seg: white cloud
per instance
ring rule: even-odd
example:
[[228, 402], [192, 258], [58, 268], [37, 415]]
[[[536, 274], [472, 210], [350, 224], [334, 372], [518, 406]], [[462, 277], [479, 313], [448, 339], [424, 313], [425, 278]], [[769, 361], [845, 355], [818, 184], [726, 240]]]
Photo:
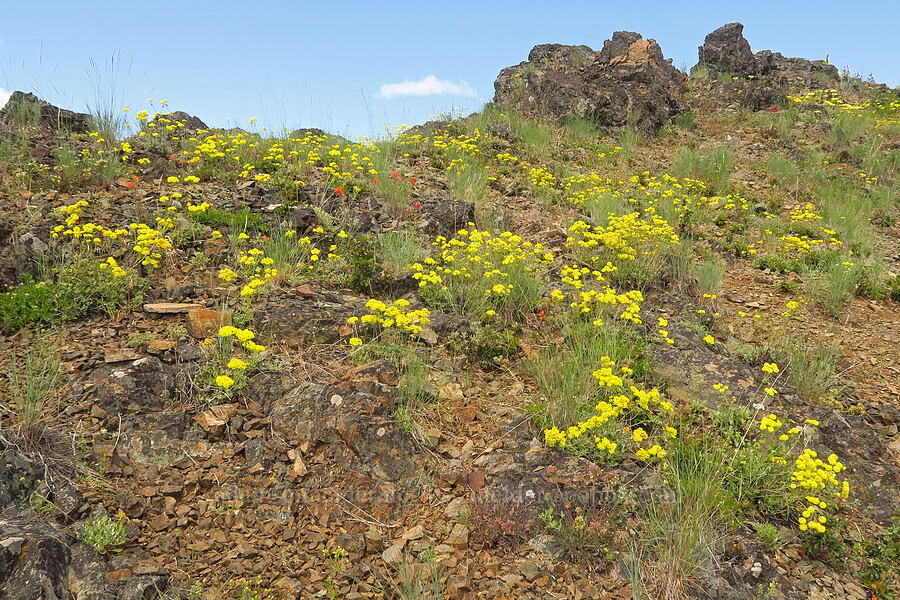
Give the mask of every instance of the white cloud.
[[8, 101], [11, 95], [11, 92], [8, 92], [2, 88], [0, 88], [0, 108], [4, 107]]
[[405, 81], [401, 83], [387, 83], [382, 85], [375, 97], [390, 99], [399, 96], [413, 96], [442, 95], [446, 94], [473, 97], [477, 95], [477, 91], [464, 81], [454, 82], [447, 80], [439, 80], [433, 75], [429, 75], [417, 81]]

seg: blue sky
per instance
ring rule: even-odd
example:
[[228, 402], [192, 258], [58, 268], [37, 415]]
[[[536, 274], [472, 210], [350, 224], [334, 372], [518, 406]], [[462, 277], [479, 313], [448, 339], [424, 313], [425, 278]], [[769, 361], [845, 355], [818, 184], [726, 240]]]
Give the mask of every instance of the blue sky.
[[63, 107], [81, 110], [92, 104], [113, 102], [134, 112], [147, 107], [146, 98], [167, 99], [169, 109], [186, 110], [213, 126], [245, 126], [257, 116], [256, 128], [319, 127], [353, 137], [383, 133], [383, 125], [417, 124], [449, 109], [476, 110], [493, 96], [493, 82], [500, 69], [526, 59], [532, 45], [551, 42], [588, 45], [598, 50], [615, 30], [636, 31], [659, 42], [664, 53], [679, 69], [693, 66], [705, 35], [726, 22], [741, 21], [753, 50], [770, 49], [792, 57], [829, 58], [832, 63], [895, 86], [900, 82], [900, 37], [896, 34], [900, 5], [896, 2], [674, 2], [538, 2], [522, 1], [388, 2], [235, 2], [231, 0], [134, 3], [128, 2], [45, 0], [41, 2], [3, 2], [0, 39], [0, 96], [16, 89], [31, 91]]

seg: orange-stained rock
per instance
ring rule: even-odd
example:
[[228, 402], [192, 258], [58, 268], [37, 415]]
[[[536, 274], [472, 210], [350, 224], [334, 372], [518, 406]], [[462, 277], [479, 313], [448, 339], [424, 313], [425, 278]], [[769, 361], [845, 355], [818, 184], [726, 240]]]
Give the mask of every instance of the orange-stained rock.
[[195, 338], [203, 338], [215, 336], [219, 328], [223, 326], [232, 324], [232, 317], [231, 313], [204, 308], [191, 310], [187, 314], [187, 330], [188, 334]]

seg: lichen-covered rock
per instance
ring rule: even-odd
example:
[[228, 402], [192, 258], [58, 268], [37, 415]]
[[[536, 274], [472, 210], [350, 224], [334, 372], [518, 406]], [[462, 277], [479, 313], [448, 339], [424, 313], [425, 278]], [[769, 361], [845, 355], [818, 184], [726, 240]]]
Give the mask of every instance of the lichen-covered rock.
[[16, 600], [66, 600], [73, 598], [83, 600], [103, 598], [105, 591], [105, 569], [101, 558], [90, 549], [59, 530], [55, 524], [37, 521], [31, 522], [19, 520], [0, 520], [0, 597]]
[[51, 502], [54, 509], [54, 515], [64, 521], [69, 521], [77, 517], [84, 506], [83, 497], [72, 485], [63, 478], [57, 478], [51, 482], [46, 481], [46, 466], [37, 460], [30, 459], [0, 438], [0, 518], [18, 518], [30, 503], [38, 499]]
[[152, 356], [138, 359], [124, 365], [115, 364], [102, 367], [93, 374], [94, 385], [92, 395], [94, 402], [111, 415], [145, 412], [159, 408], [164, 400], [171, 397], [174, 391], [174, 382], [173, 369]]
[[41, 464], [30, 460], [17, 451], [0, 440], [0, 482], [0, 517], [8, 516], [8, 511], [15, 513], [22, 500], [26, 500], [42, 481], [45, 472]]
[[836, 81], [839, 74], [835, 67], [824, 61], [785, 57], [779, 53], [766, 50], [753, 53], [748, 42], [743, 36], [743, 24], [735, 22], [723, 26], [706, 36], [704, 45], [699, 48], [699, 61], [697, 66], [703, 66], [715, 73], [727, 72], [739, 77], [762, 77], [776, 75], [790, 82], [814, 85], [814, 74], [819, 73], [819, 83], [830, 78]]
[[178, 124], [180, 123], [182, 127], [178, 127], [185, 131], [196, 132], [199, 130], [209, 130], [209, 127], [199, 118], [182, 111], [176, 111], [164, 117]]
[[631, 124], [655, 131], [667, 121], [686, 109], [679, 99], [685, 76], [671, 65], [671, 59], [665, 59], [658, 44], [652, 39], [645, 40], [637, 33], [619, 31], [597, 52], [586, 46], [572, 46], [556, 44], [537, 45], [531, 50], [528, 61], [503, 69], [494, 83], [495, 91], [494, 102], [499, 105], [558, 118], [576, 116], [588, 119], [603, 127], [620, 127]]
[[341, 338], [341, 327], [346, 325], [347, 319], [360, 311], [364, 300], [306, 286], [297, 289], [294, 296], [276, 295], [268, 302], [259, 306], [254, 312], [252, 327], [266, 344], [276, 342], [292, 346], [306, 345], [313, 343], [337, 343]]
[[70, 600], [89, 600], [102, 598], [106, 592], [105, 566], [101, 557], [89, 547], [72, 539], [56, 522], [33, 519], [29, 504], [37, 490], [44, 499], [59, 504], [56, 514], [63, 519], [74, 515], [82, 504], [81, 496], [70, 485], [58, 482], [54, 485], [61, 493], [54, 493], [44, 480], [46, 473], [44, 465], [23, 455], [16, 449], [0, 440], [0, 526], [0, 598], [15, 600]]
[[3, 291], [9, 287], [13, 286], [18, 280], [20, 268], [20, 261], [12, 242], [13, 223], [5, 216], [0, 214], [0, 291]]

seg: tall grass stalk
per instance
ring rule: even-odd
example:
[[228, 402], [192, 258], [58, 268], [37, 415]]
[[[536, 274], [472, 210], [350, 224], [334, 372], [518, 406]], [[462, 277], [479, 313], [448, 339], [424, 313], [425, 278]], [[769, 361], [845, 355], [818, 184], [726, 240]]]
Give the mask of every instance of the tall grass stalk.
[[420, 555], [421, 564], [411, 561], [408, 555], [404, 554], [402, 561], [396, 568], [395, 577], [387, 579], [394, 594], [393, 597], [399, 600], [443, 600], [445, 596], [444, 586], [445, 576], [434, 558], [433, 552], [427, 551]]
[[645, 540], [656, 560], [655, 575], [647, 585], [654, 588], [660, 598], [673, 599], [682, 597], [699, 575], [715, 546], [722, 538], [722, 527], [733, 512], [733, 499], [723, 485], [723, 467], [725, 459], [712, 442], [702, 438], [688, 442], [680, 437], [673, 445], [664, 465], [664, 471], [673, 493], [671, 502], [657, 500], [647, 503]]
[[92, 118], [95, 130], [111, 144], [121, 136], [125, 123], [125, 113], [121, 110], [126, 107], [125, 90], [131, 75], [132, 61], [125, 62], [120, 53], [115, 53], [107, 60], [99, 62], [91, 58], [86, 69], [86, 76], [93, 89], [93, 96], [87, 103], [88, 111]]
[[62, 375], [60, 359], [50, 339], [45, 338], [37, 341], [25, 354], [21, 362], [13, 356], [8, 358], [8, 388], [9, 408], [12, 412], [20, 438], [29, 441], [38, 441], [42, 436], [42, 424], [49, 416], [52, 407], [59, 394], [58, 388]]

